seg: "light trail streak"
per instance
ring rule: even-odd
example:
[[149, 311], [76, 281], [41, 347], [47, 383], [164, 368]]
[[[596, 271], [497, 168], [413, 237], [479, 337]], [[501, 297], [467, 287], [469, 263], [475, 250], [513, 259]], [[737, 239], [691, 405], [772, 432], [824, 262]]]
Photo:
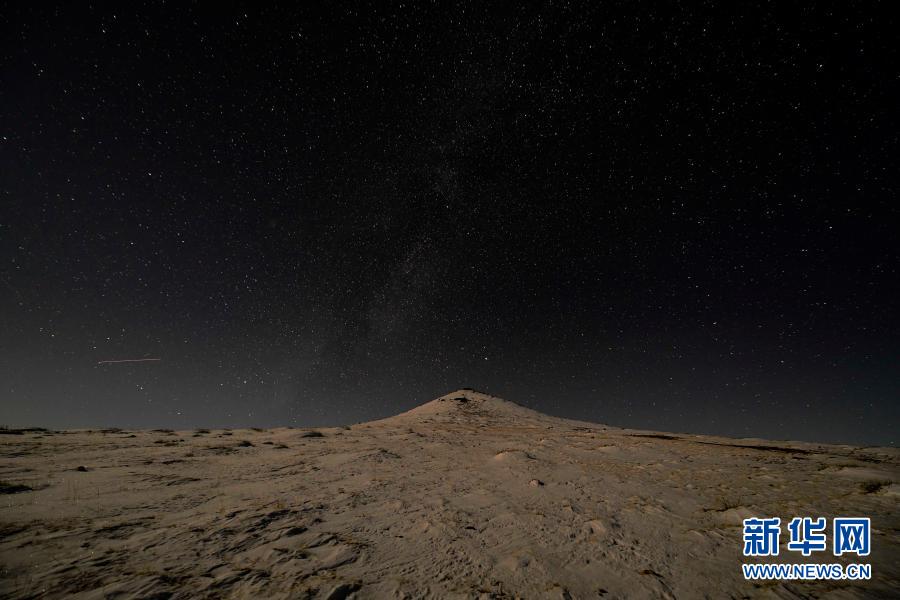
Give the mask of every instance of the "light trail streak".
[[113, 364], [125, 363], [148, 362], [158, 362], [162, 360], [159, 358], [141, 358], [139, 359], [129, 359], [107, 360], [98, 361], [96, 365]]

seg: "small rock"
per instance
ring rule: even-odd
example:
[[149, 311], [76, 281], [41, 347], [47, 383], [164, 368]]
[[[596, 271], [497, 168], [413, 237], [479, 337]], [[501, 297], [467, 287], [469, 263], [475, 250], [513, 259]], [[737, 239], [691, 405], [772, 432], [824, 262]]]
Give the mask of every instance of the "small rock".
[[532, 479], [528, 484], [534, 487], [545, 486], [544, 482], [538, 479]]
[[79, 472], [86, 472], [89, 470], [84, 466], [78, 466], [75, 470]]
[[595, 519], [587, 521], [583, 525], [583, 530], [586, 534], [591, 535], [605, 536], [607, 534], [608, 530], [607, 526], [599, 519]]

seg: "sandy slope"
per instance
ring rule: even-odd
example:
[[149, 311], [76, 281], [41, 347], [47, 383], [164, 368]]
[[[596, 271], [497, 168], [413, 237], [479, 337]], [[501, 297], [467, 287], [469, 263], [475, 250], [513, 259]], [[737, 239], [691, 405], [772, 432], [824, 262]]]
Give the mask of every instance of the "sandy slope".
[[[0, 495], [0, 596], [164, 597], [403, 598], [437, 597], [616, 598], [837, 598], [897, 596], [900, 585], [897, 496], [900, 455], [893, 449], [768, 442], [632, 431], [553, 418], [484, 394], [461, 390], [393, 418], [343, 429], [302, 430], [39, 432], [0, 435], [0, 480], [34, 489]], [[740, 573], [741, 519], [750, 516], [870, 516], [873, 520], [873, 581], [860, 583], [758, 584], [744, 582]], [[781, 561], [796, 561], [800, 554], [782, 552]]]

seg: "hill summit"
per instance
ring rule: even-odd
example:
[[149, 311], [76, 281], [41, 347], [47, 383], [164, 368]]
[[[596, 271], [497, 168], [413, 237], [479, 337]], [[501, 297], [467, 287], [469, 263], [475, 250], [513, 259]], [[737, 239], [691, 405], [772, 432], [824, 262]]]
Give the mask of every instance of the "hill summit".
[[548, 426], [563, 424], [566, 420], [550, 416], [498, 397], [468, 388], [462, 388], [388, 419], [404, 422], [413, 421], [452, 424], [463, 424], [529, 426]]

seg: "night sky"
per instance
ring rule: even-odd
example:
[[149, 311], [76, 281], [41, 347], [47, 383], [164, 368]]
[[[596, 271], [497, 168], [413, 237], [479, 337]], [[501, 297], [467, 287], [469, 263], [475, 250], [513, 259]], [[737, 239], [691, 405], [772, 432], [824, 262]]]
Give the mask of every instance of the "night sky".
[[[251, 10], [129, 3], [107, 7], [12, 5], [0, 18], [0, 424], [57, 427], [223, 427], [347, 424], [391, 415], [460, 387], [474, 387], [557, 416], [666, 431], [895, 445], [900, 421], [900, 328], [898, 324], [898, 24], [883, 5], [839, 2], [802, 9], [781, 4], [693, 6], [544, 2], [521, 8], [374, 2], [321, 9]], [[141, 357], [160, 361], [97, 364]]]

